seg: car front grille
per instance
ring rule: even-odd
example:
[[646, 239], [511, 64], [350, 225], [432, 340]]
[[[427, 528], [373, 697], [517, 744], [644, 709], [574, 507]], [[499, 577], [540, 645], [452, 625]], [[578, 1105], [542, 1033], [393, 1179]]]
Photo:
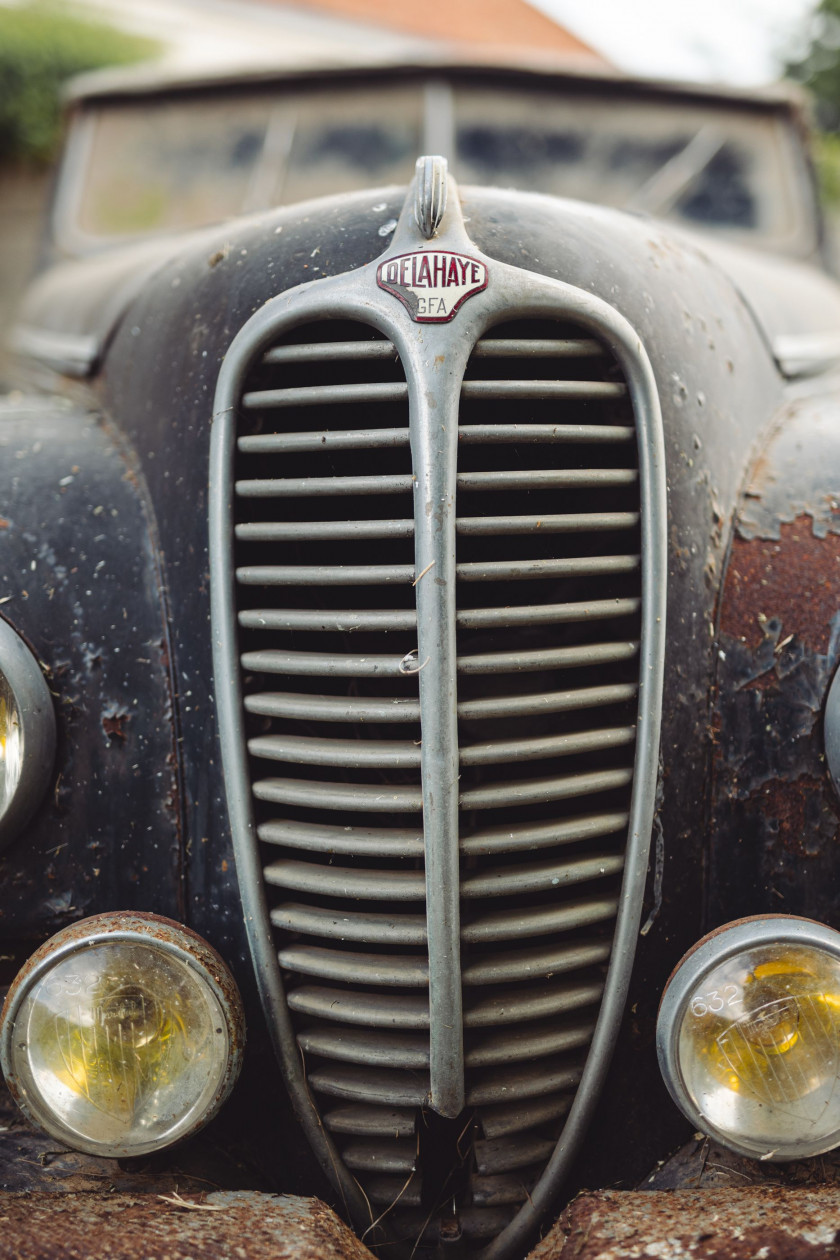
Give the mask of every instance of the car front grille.
[[430, 1026], [421, 742], [436, 714], [421, 710], [417, 680], [428, 663], [418, 646], [416, 591], [435, 571], [416, 573], [414, 554], [414, 467], [409, 432], [409, 389], [393, 345], [370, 326], [336, 321], [295, 327], [260, 358], [242, 389], [236, 459], [235, 556], [242, 679], [252, 791], [271, 920], [307, 1082], [344, 1162], [400, 1237], [485, 1239], [501, 1231], [528, 1195], [554, 1148], [581, 1073], [596, 1019], [618, 903], [632, 788], [640, 641], [640, 504], [634, 419], [625, 384], [610, 353], [589, 334], [560, 322], [523, 320], [495, 328], [474, 346], [461, 391], [456, 517], [461, 963], [466, 1108], [450, 1119], [430, 1111]]

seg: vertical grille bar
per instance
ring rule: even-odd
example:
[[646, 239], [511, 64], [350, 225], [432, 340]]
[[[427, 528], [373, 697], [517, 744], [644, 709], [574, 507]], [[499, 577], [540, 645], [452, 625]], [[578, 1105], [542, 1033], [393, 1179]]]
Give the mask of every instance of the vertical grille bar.
[[451, 415], [453, 393], [445, 388], [448, 373], [438, 373], [445, 387], [411, 388], [412, 407], [410, 418], [415, 486], [415, 518], [416, 590], [420, 703], [423, 716], [422, 775], [429, 982], [431, 1106], [440, 1114], [455, 1118], [463, 1109], [465, 1100], [460, 961], [460, 908], [458, 830], [459, 806], [459, 758], [456, 704], [456, 633], [455, 511], [458, 433], [456, 407]]

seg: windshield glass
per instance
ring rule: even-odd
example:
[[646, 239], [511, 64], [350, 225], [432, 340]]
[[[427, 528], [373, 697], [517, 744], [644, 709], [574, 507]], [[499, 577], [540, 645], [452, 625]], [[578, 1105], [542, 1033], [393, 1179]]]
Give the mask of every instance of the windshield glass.
[[[75, 177], [58, 206], [75, 249], [95, 248], [115, 239], [202, 226], [240, 214], [327, 194], [409, 181], [418, 154], [441, 149], [441, 136], [447, 137], [452, 170], [460, 181], [535, 191], [655, 214], [780, 249], [807, 226], [807, 209], [797, 200], [801, 182], [792, 137], [779, 114], [724, 104], [601, 94], [475, 84], [433, 85], [435, 108], [429, 109], [430, 90], [421, 80], [403, 82], [208, 93], [96, 105], [83, 110], [71, 144]], [[434, 114], [434, 138], [424, 130]]]

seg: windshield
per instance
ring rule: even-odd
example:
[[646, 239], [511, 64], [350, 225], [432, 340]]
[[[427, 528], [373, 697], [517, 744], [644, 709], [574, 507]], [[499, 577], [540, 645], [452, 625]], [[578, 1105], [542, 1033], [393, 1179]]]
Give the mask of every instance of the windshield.
[[419, 153], [446, 151], [459, 181], [528, 190], [651, 213], [781, 250], [807, 227], [807, 208], [799, 202], [801, 178], [790, 130], [777, 113], [722, 104], [598, 94], [465, 83], [453, 85], [409, 82], [216, 93], [119, 102], [85, 108], [76, 129], [73, 185], [60, 202], [64, 232], [78, 251], [122, 238], [202, 226], [240, 214], [327, 194], [409, 181]]

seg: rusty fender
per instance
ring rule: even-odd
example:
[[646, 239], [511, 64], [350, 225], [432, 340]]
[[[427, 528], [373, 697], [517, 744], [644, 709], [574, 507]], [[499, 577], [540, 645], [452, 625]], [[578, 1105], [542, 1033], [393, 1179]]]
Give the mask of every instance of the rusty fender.
[[711, 725], [714, 747], [708, 863], [708, 920], [711, 926], [746, 915], [767, 912], [800, 914], [840, 927], [840, 895], [835, 875], [837, 845], [840, 838], [840, 809], [824, 763], [822, 718], [825, 696], [840, 655], [840, 409], [834, 401], [811, 397], [792, 404], [752, 469], [740, 501], [718, 606], [716, 650], [716, 686]]
[[669, 1260], [733, 1260], [771, 1256], [773, 1260], [833, 1260], [837, 1255], [840, 1218], [840, 1191], [835, 1187], [792, 1189], [766, 1186], [743, 1189], [694, 1190], [584, 1193], [571, 1203], [549, 1235], [534, 1249], [529, 1260]]
[[166, 1194], [84, 1193], [0, 1194], [0, 1221], [2, 1225], [2, 1253], [18, 1260], [77, 1260], [272, 1260], [374, 1260], [371, 1253], [323, 1202], [316, 1199], [238, 1191], [186, 1194], [171, 1191]]

